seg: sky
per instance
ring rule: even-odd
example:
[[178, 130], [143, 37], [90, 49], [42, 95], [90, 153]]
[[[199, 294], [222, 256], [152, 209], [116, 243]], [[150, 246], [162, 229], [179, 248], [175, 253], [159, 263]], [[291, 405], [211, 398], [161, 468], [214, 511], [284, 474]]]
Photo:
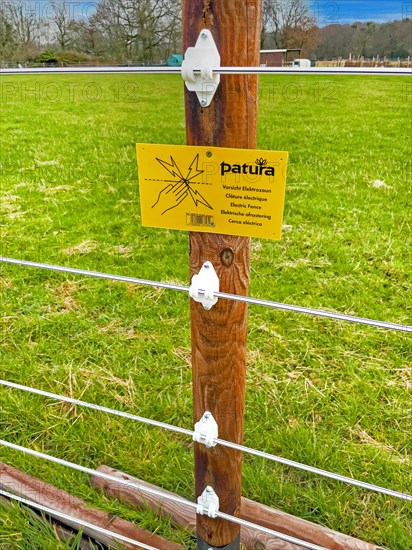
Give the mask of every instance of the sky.
[[[330, 24], [342, 23], [351, 23], [355, 21], [372, 21], [381, 23], [387, 21], [403, 19], [407, 17], [412, 18], [412, 0], [307, 0], [311, 12], [320, 27]], [[78, 0], [65, 0], [71, 11], [78, 17], [90, 15], [94, 11], [97, 0], [84, 1]], [[50, 0], [30, 0], [31, 4], [44, 11], [45, 7], [50, 6], [53, 2]], [[274, 2], [283, 0], [273, 0]]]
[[397, 19], [400, 20], [407, 17], [412, 18], [412, 1], [392, 0], [365, 0], [361, 1], [357, 0], [309, 0], [309, 5], [312, 13], [320, 26], [339, 23], [342, 24], [357, 21], [372, 21], [380, 23]]

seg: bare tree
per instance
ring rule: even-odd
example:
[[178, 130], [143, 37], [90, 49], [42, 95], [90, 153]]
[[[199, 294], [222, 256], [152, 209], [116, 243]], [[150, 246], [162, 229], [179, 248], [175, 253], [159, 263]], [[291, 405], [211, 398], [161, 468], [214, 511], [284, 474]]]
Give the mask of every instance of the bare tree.
[[62, 1], [51, 3], [50, 23], [52, 24], [55, 39], [58, 45], [61, 50], [66, 50], [72, 45], [74, 36], [74, 27], [75, 19], [73, 11], [73, 3], [69, 3]]
[[73, 21], [71, 28], [73, 32], [73, 45], [75, 50], [89, 54], [100, 55], [108, 53], [107, 40], [98, 27], [95, 22], [93, 16], [86, 19], [82, 19], [78, 21]]
[[176, 41], [176, 36], [180, 28], [180, 3], [175, 0], [101, 0], [97, 6], [94, 22], [104, 33], [107, 37], [110, 49], [119, 55], [128, 58], [137, 58], [144, 62], [151, 62], [156, 54], [164, 53]]
[[19, 43], [28, 45], [33, 43], [41, 38], [42, 21], [38, 10], [39, 4], [28, 0], [14, 0], [6, 3], [6, 12], [13, 31]]
[[291, 48], [312, 49], [316, 44], [317, 28], [315, 18], [311, 16], [308, 5], [305, 0], [263, 0], [263, 18], [266, 34], [270, 31], [274, 44], [278, 48]]
[[[12, 0], [1, 3], [1, 18], [3, 23], [0, 22], [0, 29], [2, 32], [0, 42], [8, 42], [8, 47], [3, 50], [9, 61], [13, 60], [21, 63], [35, 59], [41, 50], [41, 44], [47, 41], [45, 22], [42, 17], [41, 10], [39, 3], [29, 0]], [[3, 36], [3, 29], [6, 34]]]
[[266, 39], [270, 30], [271, 23], [272, 17], [272, 2], [269, 0], [263, 0], [262, 11], [262, 18], [261, 39], [260, 44], [261, 48], [264, 48]]
[[2, 53], [7, 51], [11, 47], [15, 44], [15, 36], [13, 31], [13, 27], [9, 19], [7, 11], [2, 3], [0, 3], [0, 52]]

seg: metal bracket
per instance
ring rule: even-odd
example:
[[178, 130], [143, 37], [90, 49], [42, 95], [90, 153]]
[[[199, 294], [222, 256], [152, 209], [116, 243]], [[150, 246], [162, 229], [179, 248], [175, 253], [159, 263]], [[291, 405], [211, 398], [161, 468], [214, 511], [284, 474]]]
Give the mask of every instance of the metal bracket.
[[203, 304], [204, 309], [209, 310], [217, 303], [218, 299], [214, 294], [215, 292], [219, 292], [219, 279], [213, 266], [210, 261], [206, 261], [203, 265], [199, 273], [192, 276], [191, 285], [189, 289], [189, 294], [194, 300]]
[[206, 486], [202, 494], [198, 497], [196, 510], [197, 514], [203, 515], [207, 515], [211, 518], [216, 518], [217, 514], [219, 510], [219, 498], [211, 486]]
[[207, 448], [215, 447], [217, 444], [215, 440], [218, 438], [218, 425], [215, 420], [212, 414], [207, 410], [203, 415], [199, 422], [195, 423], [193, 438], [193, 440], [199, 443], [204, 443]]
[[[200, 103], [203, 108], [209, 106], [220, 81], [220, 74], [214, 74], [213, 69], [220, 67], [220, 56], [212, 35], [209, 30], [205, 29], [200, 32], [200, 34], [194, 47], [190, 47], [186, 50], [181, 69], [181, 73], [188, 90], [196, 92]], [[200, 70], [200, 74], [194, 74], [195, 69]]]

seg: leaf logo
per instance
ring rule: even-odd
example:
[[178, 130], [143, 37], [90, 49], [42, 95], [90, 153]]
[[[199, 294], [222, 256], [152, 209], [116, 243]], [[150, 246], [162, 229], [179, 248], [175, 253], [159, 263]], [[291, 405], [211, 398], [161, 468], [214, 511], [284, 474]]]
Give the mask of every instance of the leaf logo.
[[262, 167], [267, 165], [267, 159], [263, 159], [262, 157], [260, 158], [259, 158], [255, 160], [255, 164], [257, 164], [257, 165]]

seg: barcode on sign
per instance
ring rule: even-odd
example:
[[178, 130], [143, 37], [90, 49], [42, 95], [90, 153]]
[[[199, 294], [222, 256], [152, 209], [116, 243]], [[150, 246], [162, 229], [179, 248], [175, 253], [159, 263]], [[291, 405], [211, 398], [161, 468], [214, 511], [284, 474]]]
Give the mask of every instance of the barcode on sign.
[[186, 216], [186, 224], [191, 226], [214, 227], [214, 220], [213, 216], [209, 215], [191, 213], [187, 213]]

